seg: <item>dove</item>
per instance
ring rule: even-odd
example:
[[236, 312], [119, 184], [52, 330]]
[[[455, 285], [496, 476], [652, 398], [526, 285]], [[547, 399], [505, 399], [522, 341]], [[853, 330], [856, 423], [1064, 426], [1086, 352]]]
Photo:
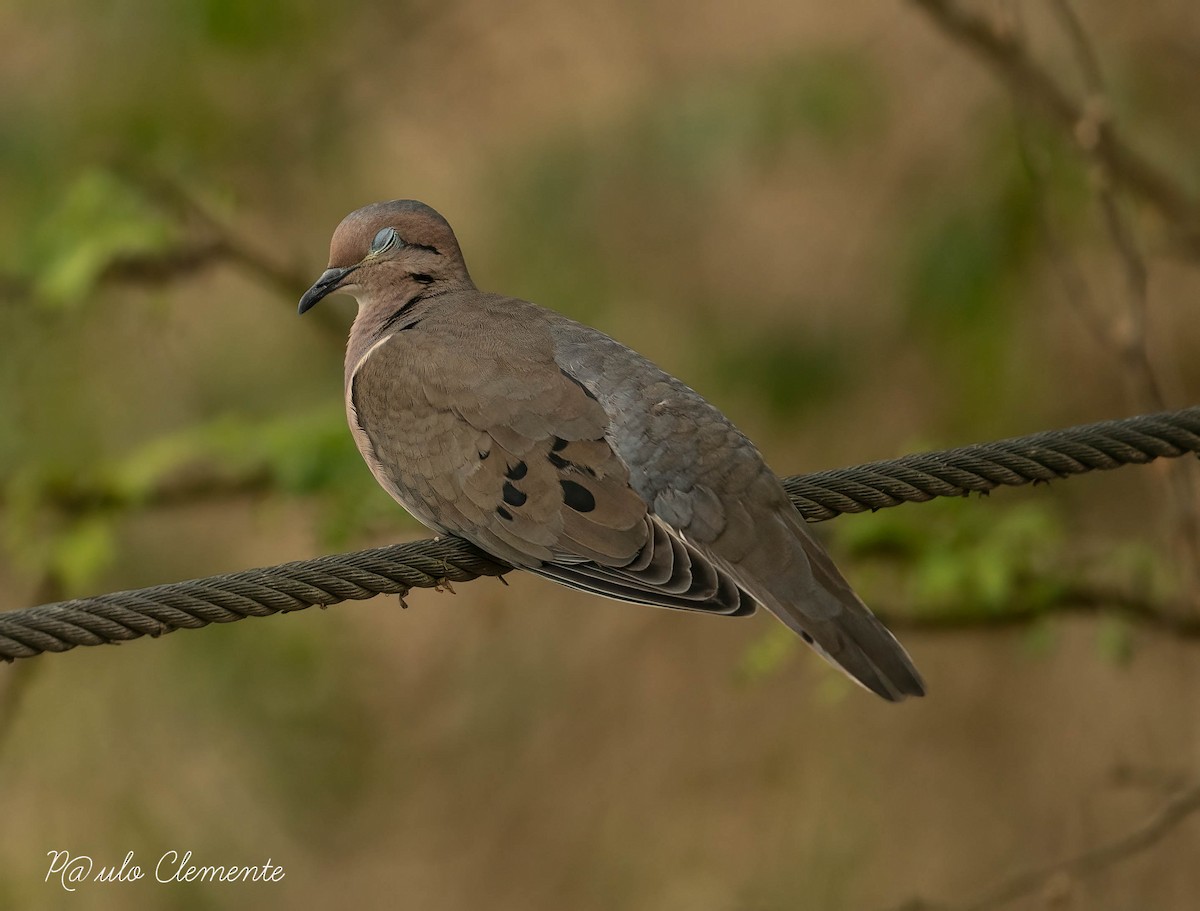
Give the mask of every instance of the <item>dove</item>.
[[502, 562], [579, 590], [619, 601], [738, 617], [763, 606], [848, 677], [890, 702], [925, 694], [923, 681], [902, 646], [865, 605], [814, 538], [755, 445], [715, 407], [678, 379], [604, 333], [530, 302], [477, 289], [470, 276], [455, 233], [438, 211], [412, 199], [368, 204], [347, 216], [333, 232], [328, 267], [299, 301], [301, 315], [333, 292], [351, 294], [359, 305], [347, 344], [344, 383], [346, 413], [354, 440], [375, 479], [400, 505], [437, 534], [459, 536]]

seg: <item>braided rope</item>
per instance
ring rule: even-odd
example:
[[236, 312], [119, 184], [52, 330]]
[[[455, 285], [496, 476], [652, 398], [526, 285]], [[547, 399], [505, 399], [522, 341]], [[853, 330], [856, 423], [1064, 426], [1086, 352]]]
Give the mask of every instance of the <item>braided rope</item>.
[[1059, 479], [1078, 474], [1200, 452], [1200, 407], [1095, 423], [943, 451], [911, 455], [900, 458], [784, 479], [784, 487], [808, 522], [822, 521], [843, 514], [888, 508], [906, 502], [923, 502], [935, 498], [990, 491], [1000, 486], [1016, 486]]
[[[390, 594], [404, 596], [412, 587], [432, 587], [506, 573], [510, 570], [463, 540], [442, 537], [140, 589], [0, 612], [0, 661], [31, 657], [46, 652], [62, 652], [81, 645], [98, 645], [243, 619]], [[789, 478], [783, 483], [798, 509], [809, 522], [896, 505], [1051, 480], [1200, 451], [1200, 406], [1181, 410], [1086, 425]]]

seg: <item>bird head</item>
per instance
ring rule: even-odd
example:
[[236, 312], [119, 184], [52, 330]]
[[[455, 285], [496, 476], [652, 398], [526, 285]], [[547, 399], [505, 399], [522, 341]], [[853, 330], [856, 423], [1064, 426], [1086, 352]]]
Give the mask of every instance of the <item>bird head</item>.
[[354, 296], [361, 306], [377, 299], [397, 302], [438, 293], [471, 282], [454, 232], [444, 218], [432, 208], [413, 200], [395, 200], [369, 205], [350, 214], [338, 225], [331, 242], [329, 266], [300, 300], [298, 311], [302, 315], [329, 294], [340, 291]]

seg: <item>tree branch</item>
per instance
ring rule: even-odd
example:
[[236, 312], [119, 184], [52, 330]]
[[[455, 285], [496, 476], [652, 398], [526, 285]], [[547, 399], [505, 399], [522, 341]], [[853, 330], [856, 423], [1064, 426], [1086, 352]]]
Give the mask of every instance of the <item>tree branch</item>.
[[[1096, 303], [1083, 272], [1076, 267], [1054, 229], [1047, 202], [1044, 168], [1026, 141], [1018, 119], [1019, 144], [1033, 188], [1048, 253], [1062, 283], [1069, 303], [1101, 346], [1120, 365], [1134, 406], [1144, 409], [1162, 409], [1166, 400], [1164, 385], [1150, 352], [1148, 330], [1149, 298], [1149, 271], [1109, 178], [1094, 181], [1095, 193], [1107, 232], [1122, 268], [1126, 292], [1123, 318], [1108, 318]], [[1169, 467], [1164, 478], [1168, 493], [1175, 543], [1179, 550], [1181, 565], [1188, 568], [1193, 590], [1200, 585], [1200, 495], [1193, 470], [1182, 464]], [[1070, 0], [1050, 0], [1049, 7], [1066, 34], [1090, 98], [1092, 110], [1107, 111], [1107, 90], [1098, 54]], [[1024, 36], [1018, 22], [1011, 41], [1015, 47], [1024, 47]]]
[[922, 613], [873, 607], [873, 612], [891, 629], [933, 633], [1020, 628], [1050, 618], [1068, 615], [1093, 616], [1116, 616], [1180, 639], [1200, 641], [1200, 616], [1188, 610], [1185, 604], [1172, 605], [1145, 598], [1136, 594], [1081, 583], [1063, 589], [1055, 599], [1043, 603], [1010, 606], [1001, 611]]
[[160, 173], [123, 163], [116, 163], [113, 168], [125, 181], [140, 188], [157, 205], [185, 225], [189, 225], [219, 252], [221, 259], [239, 266], [262, 283], [289, 300], [298, 299], [313, 280], [300, 269], [281, 265], [241, 237], [177, 182]]
[[[190, 231], [192, 237], [166, 249], [149, 253], [133, 253], [116, 256], [101, 270], [95, 281], [96, 287], [162, 287], [186, 280], [207, 269], [223, 265], [233, 265], [292, 305], [307, 290], [312, 277], [300, 269], [281, 265], [238, 234], [180, 186], [168, 178], [124, 163], [116, 163], [111, 168], [123, 180], [140, 188], [152, 202]], [[0, 299], [19, 300], [34, 297], [37, 291], [32, 281], [20, 274], [0, 274]], [[340, 344], [345, 336], [344, 319], [335, 311], [319, 309], [312, 319]]]
[[[277, 488], [270, 468], [260, 466], [241, 472], [222, 470], [216, 465], [195, 468], [166, 479], [147, 490], [132, 491], [120, 486], [70, 477], [51, 479], [38, 492], [38, 503], [60, 514], [72, 517], [131, 509], [170, 508], [192, 504], [268, 494]], [[0, 499], [0, 508], [4, 507], [4, 501]]]
[[896, 907], [894, 911], [994, 911], [1020, 898], [1050, 891], [1059, 881], [1088, 878], [1156, 845], [1185, 821], [1200, 811], [1200, 784], [1193, 784], [1170, 799], [1141, 826], [1110, 842], [1070, 858], [1019, 874], [1002, 883], [981, 898], [965, 905], [955, 906], [914, 898]]
[[1126, 143], [1108, 121], [1102, 105], [1086, 105], [1073, 98], [1054, 77], [1034, 61], [1012, 34], [999, 30], [982, 18], [964, 10], [951, 0], [909, 0], [928, 14], [938, 28], [982, 60], [1007, 84], [1014, 95], [1039, 111], [1071, 136], [1080, 152], [1099, 165], [1111, 179], [1142, 199], [1156, 210], [1174, 233], [1174, 240], [1181, 252], [1192, 258], [1200, 258], [1200, 205], [1167, 174]]

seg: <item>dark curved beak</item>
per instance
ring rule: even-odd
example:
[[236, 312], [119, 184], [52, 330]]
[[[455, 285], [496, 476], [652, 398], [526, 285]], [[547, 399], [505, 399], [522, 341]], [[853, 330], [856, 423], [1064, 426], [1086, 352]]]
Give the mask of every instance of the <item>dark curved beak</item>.
[[344, 279], [359, 266], [355, 265], [350, 267], [328, 268], [320, 277], [304, 294], [300, 300], [298, 310], [298, 314], [302, 315], [325, 297], [339, 288]]

